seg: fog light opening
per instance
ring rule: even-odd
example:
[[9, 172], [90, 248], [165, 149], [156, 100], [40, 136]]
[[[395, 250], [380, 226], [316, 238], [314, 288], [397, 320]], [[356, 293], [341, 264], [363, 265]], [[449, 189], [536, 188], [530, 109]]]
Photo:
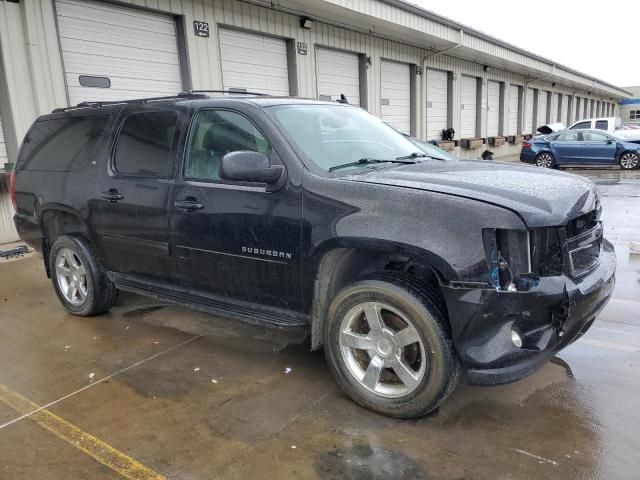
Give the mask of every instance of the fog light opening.
[[523, 346], [523, 342], [521, 337], [517, 331], [512, 329], [511, 334], [511, 338], [513, 343], [517, 348], [521, 348]]

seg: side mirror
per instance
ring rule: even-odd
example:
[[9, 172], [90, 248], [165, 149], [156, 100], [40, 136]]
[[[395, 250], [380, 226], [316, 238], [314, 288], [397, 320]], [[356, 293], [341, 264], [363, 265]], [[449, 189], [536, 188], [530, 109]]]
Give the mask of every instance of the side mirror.
[[284, 167], [280, 165], [270, 165], [268, 157], [262, 153], [251, 151], [235, 151], [224, 155], [221, 160], [220, 173], [220, 177], [224, 180], [243, 182], [249, 182], [271, 184], [277, 183], [281, 178], [284, 171]]
[[610, 144], [609, 145], [614, 143], [612, 139], [608, 138], [606, 142], [606, 144]]

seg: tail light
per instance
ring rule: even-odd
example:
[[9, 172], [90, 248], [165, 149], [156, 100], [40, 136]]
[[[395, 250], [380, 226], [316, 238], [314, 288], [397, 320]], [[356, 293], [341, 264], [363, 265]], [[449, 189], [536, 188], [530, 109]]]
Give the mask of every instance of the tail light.
[[16, 194], [15, 189], [15, 179], [16, 173], [15, 168], [11, 173], [9, 179], [9, 192], [12, 204], [13, 204], [14, 210], [17, 210]]
[[522, 148], [529, 148], [533, 145], [529, 142], [525, 141], [522, 144]]

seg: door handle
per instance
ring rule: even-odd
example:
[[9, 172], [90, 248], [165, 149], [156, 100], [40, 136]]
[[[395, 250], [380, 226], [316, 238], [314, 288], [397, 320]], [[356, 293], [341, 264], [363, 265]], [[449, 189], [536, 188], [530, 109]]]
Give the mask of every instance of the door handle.
[[186, 199], [173, 202], [176, 208], [182, 209], [188, 212], [191, 212], [196, 210], [200, 210], [204, 208], [204, 205], [198, 202], [195, 198], [191, 197], [187, 197]]
[[108, 191], [104, 192], [102, 192], [101, 196], [102, 198], [107, 200], [112, 203], [114, 203], [124, 198], [125, 197], [116, 190], [118, 189], [109, 189]]

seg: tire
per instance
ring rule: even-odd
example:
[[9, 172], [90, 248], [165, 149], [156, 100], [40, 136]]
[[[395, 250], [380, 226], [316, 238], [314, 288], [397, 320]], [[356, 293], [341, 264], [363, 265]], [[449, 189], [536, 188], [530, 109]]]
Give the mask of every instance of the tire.
[[[389, 272], [381, 272], [359, 280], [340, 291], [330, 305], [324, 333], [325, 356], [336, 381], [346, 394], [362, 406], [385, 415], [398, 418], [413, 418], [432, 412], [452, 393], [457, 384], [460, 367], [451, 339], [443, 302], [435, 292], [409, 277]], [[383, 329], [372, 327], [376, 320], [382, 318]], [[358, 342], [358, 348], [352, 348], [354, 340]], [[370, 315], [375, 321], [369, 321]], [[400, 331], [404, 336], [397, 336]]]
[[115, 302], [117, 297], [117, 290], [114, 284], [108, 279], [106, 272], [97, 259], [93, 249], [88, 241], [82, 236], [64, 236], [57, 238], [52, 247], [49, 257], [51, 277], [57, 296], [64, 307], [71, 313], [81, 316], [93, 316], [108, 311]]
[[545, 168], [554, 168], [556, 164], [554, 156], [549, 152], [542, 152], [537, 155], [535, 159], [535, 163], [538, 167]]
[[630, 170], [637, 169], [640, 165], [640, 155], [634, 152], [630, 151], [626, 151], [621, 154], [619, 162], [622, 169], [626, 170]]

